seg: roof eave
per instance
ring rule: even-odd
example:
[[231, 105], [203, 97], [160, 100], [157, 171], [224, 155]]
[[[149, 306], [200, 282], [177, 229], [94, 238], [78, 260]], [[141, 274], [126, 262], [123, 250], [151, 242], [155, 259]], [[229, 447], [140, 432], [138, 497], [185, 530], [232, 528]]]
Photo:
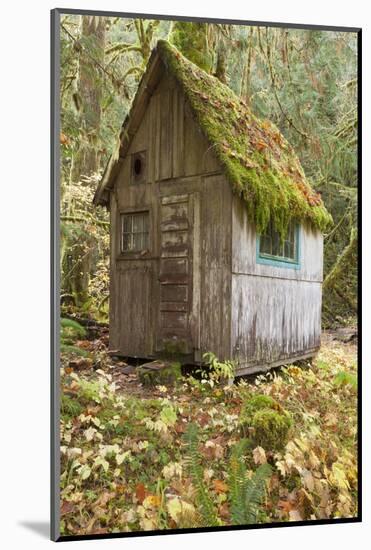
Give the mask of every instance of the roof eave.
[[161, 75], [162, 62], [156, 48], [152, 52], [148, 62], [147, 68], [141, 79], [130, 110], [122, 125], [116, 150], [111, 156], [108, 161], [101, 180], [98, 186], [93, 199], [93, 204], [107, 206], [109, 193], [113, 188], [114, 184], [122, 163], [127, 153], [133, 138], [135, 135], [141, 122], [153, 91], [158, 83]]

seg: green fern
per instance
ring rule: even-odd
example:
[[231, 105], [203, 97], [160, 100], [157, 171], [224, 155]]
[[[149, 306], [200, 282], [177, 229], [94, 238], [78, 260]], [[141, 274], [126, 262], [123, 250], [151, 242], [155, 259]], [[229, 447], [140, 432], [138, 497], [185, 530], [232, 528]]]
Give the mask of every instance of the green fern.
[[[260, 465], [250, 477], [246, 465], [244, 455], [251, 443], [245, 439], [233, 446], [228, 466], [228, 476], [229, 498], [231, 514], [231, 524], [236, 525], [243, 525], [256, 523], [258, 514], [265, 492], [265, 482], [271, 474], [271, 467], [267, 464]], [[223, 524], [218, 515], [213, 503], [212, 498], [203, 480], [203, 472], [200, 455], [198, 449], [199, 430], [197, 426], [190, 423], [184, 436], [187, 447], [187, 455], [185, 461], [190, 473], [196, 492], [196, 501], [199, 509], [191, 518], [187, 518], [187, 525], [198, 526], [202, 525], [215, 526]]]
[[271, 468], [268, 464], [264, 464], [258, 467], [256, 471], [249, 478], [243, 455], [248, 445], [248, 440], [243, 440], [235, 445], [232, 451], [228, 472], [230, 505], [231, 511], [231, 520], [233, 525], [242, 525], [256, 523], [257, 517], [265, 491], [265, 481], [271, 474]]
[[65, 343], [61, 343], [60, 348], [61, 353], [67, 354], [70, 355], [76, 355], [82, 357], [89, 357], [90, 353], [85, 350], [80, 348], [76, 346]]
[[203, 470], [201, 464], [201, 458], [198, 449], [199, 430], [197, 426], [193, 424], [189, 424], [186, 432], [184, 438], [187, 445], [187, 455], [185, 461], [191, 475], [196, 491], [196, 500], [205, 525], [210, 526], [216, 526], [221, 525], [221, 522], [217, 515], [214, 505], [203, 480]]
[[61, 332], [61, 341], [66, 343], [70, 343], [71, 338], [84, 337], [86, 336], [86, 331], [84, 327], [74, 320], [65, 318], [61, 318], [60, 322]]

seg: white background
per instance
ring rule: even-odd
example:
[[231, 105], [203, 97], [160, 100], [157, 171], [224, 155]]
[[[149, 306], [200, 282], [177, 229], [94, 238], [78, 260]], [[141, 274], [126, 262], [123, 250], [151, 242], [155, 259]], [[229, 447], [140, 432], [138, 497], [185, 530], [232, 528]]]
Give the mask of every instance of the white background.
[[[1, 7], [1, 80], [0, 89], [1, 189], [0, 354], [0, 461], [0, 545], [4, 548], [43, 548], [55, 544], [48, 540], [49, 500], [49, 271], [49, 93], [50, 9], [58, 7], [230, 18], [252, 20], [363, 27], [364, 83], [364, 136], [370, 136], [370, 18], [367, 11], [368, 2], [364, 0], [330, 1], [268, 0], [251, 2], [232, 0], [225, 2], [188, 0], [182, 3], [160, 0], [152, 1], [84, 0], [56, 3], [46, 0], [33, 2], [5, 0]], [[370, 325], [368, 283], [370, 279], [368, 244], [370, 240], [369, 206], [371, 199], [368, 180], [370, 164], [369, 139], [363, 138], [364, 155], [363, 199], [364, 209], [364, 317], [363, 321], [364, 345], [363, 415], [364, 419], [364, 524], [357, 524], [260, 530], [111, 540], [70, 542], [69, 547], [124, 547], [130, 549], [180, 549], [202, 545], [285, 549], [295, 547], [303, 549], [324, 548], [348, 549], [370, 547], [370, 461], [369, 384]]]

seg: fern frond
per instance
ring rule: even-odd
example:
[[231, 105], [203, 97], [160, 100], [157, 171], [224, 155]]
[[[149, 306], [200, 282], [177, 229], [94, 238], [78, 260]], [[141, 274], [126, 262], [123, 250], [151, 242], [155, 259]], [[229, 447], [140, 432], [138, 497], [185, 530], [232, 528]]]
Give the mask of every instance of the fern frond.
[[243, 440], [234, 446], [230, 459], [228, 480], [229, 482], [229, 495], [231, 511], [231, 520], [234, 525], [242, 525], [254, 523], [265, 492], [265, 480], [271, 475], [271, 468], [267, 463], [258, 467], [251, 477], [249, 477], [244, 459], [244, 453], [249, 444], [248, 440]]
[[184, 436], [185, 441], [187, 445], [187, 455], [185, 461], [190, 473], [196, 492], [196, 499], [199, 511], [206, 526], [217, 526], [221, 524], [210, 496], [203, 480], [203, 472], [200, 455], [198, 451], [198, 437], [199, 431], [196, 425], [192, 424], [189, 424]]
[[60, 323], [62, 329], [70, 329], [80, 336], [84, 336], [86, 335], [86, 331], [84, 327], [74, 320], [65, 318], [61, 318]]
[[244, 489], [244, 494], [245, 508], [244, 512], [245, 518], [245, 523], [248, 524], [255, 523], [257, 518], [258, 511], [265, 493], [265, 484], [266, 480], [271, 474], [271, 468], [268, 463], [259, 466], [252, 476], [253, 477], [247, 479]]

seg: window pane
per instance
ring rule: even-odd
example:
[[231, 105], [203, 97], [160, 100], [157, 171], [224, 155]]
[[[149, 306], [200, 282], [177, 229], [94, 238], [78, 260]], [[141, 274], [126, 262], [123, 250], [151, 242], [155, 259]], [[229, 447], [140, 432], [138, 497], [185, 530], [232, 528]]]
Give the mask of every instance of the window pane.
[[287, 258], [291, 258], [291, 245], [290, 241], [286, 240], [284, 244], [284, 256]]
[[122, 215], [122, 226], [121, 249], [122, 252], [139, 252], [148, 249], [148, 243], [149, 239], [148, 235], [149, 227], [149, 212], [139, 212], [141, 213], [127, 214]]
[[124, 215], [123, 218], [123, 232], [127, 233], [130, 232], [131, 232], [132, 226], [131, 228], [132, 222], [132, 216], [130, 215]]
[[144, 215], [142, 214], [137, 214], [133, 216], [133, 233], [139, 233], [143, 231], [143, 219]]
[[135, 234], [133, 234], [133, 250], [137, 251], [141, 249], [141, 234], [139, 233]]
[[280, 250], [281, 248], [280, 238], [278, 233], [275, 231], [273, 231], [272, 234], [272, 255], [276, 256], [280, 256], [281, 254]]
[[262, 235], [261, 237], [260, 244], [260, 251], [265, 254], [272, 254], [271, 238], [270, 237], [266, 235]]
[[130, 250], [130, 246], [131, 236], [130, 234], [123, 234], [122, 246], [122, 250], [127, 251], [125, 250]]
[[265, 234], [260, 236], [260, 254], [272, 256], [278, 258], [282, 258], [290, 260], [296, 260], [296, 232], [294, 224], [290, 224], [288, 228], [286, 237], [284, 241], [282, 241], [278, 232], [274, 228], [270, 221]]

